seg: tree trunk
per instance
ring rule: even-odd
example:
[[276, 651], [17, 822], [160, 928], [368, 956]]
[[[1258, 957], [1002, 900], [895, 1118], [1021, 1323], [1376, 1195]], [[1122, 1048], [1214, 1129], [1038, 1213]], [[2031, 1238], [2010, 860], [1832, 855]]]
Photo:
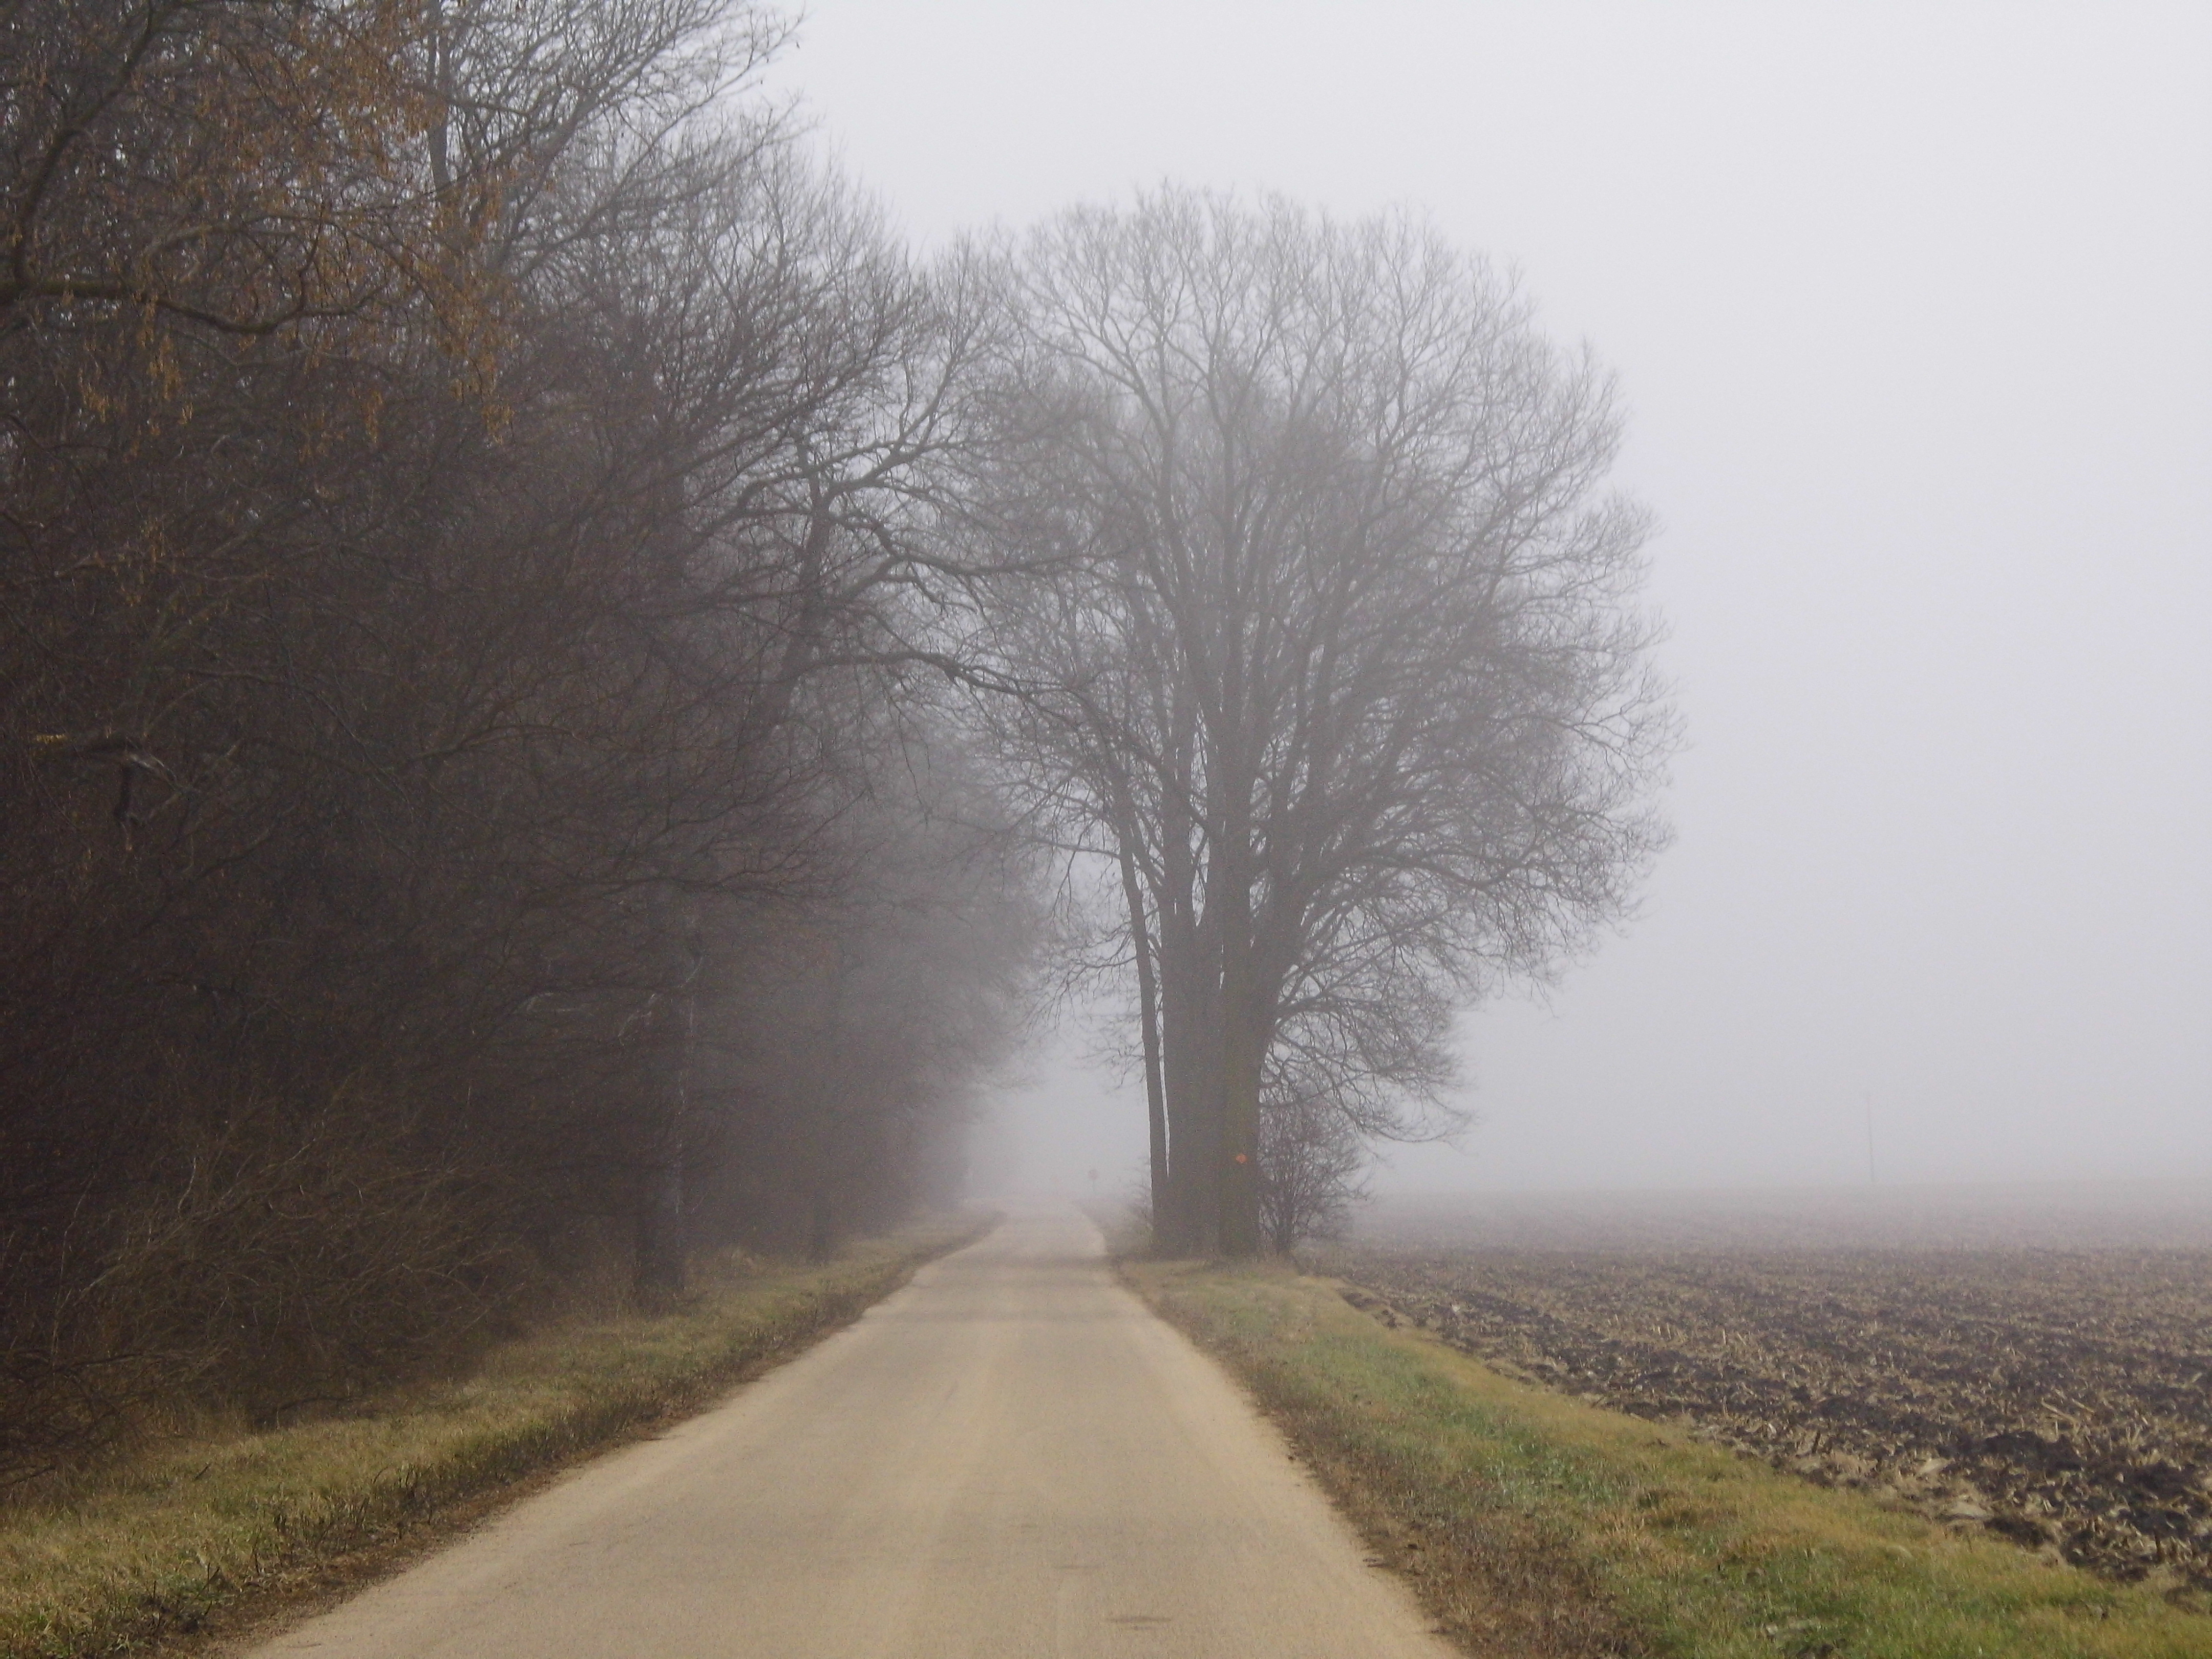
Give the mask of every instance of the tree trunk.
[[1218, 1163], [1220, 1253], [1234, 1258], [1250, 1257], [1261, 1252], [1258, 1179], [1260, 1085], [1267, 1041], [1253, 948], [1249, 892], [1241, 879], [1232, 879], [1230, 891], [1223, 896], [1223, 939], [1219, 1028], [1219, 1139]]
[[[1188, 763], [1165, 780], [1159, 841], [1160, 882], [1157, 960], [1164, 1103], [1170, 1157], [1166, 1224], [1157, 1231], [1164, 1252], [1179, 1256], [1207, 1253], [1212, 1249], [1212, 1103], [1206, 1030], [1212, 979], [1197, 911], [1195, 858], [1192, 849], [1193, 825], [1177, 786], [1188, 786]], [[1188, 743], [1182, 714], [1172, 716], [1180, 747]]]
[[681, 1294], [687, 1282], [684, 1222], [683, 1156], [679, 1136], [672, 1132], [666, 1135], [653, 1167], [648, 1171], [639, 1206], [635, 1279], [636, 1291], [647, 1298]]
[[1195, 923], [1187, 887], [1179, 903], [1163, 917], [1159, 961], [1164, 1085], [1170, 1141], [1172, 1229], [1166, 1245], [1177, 1255], [1211, 1255], [1218, 1249], [1218, 1073], [1215, 1009], [1218, 985], [1201, 928]]
[[1255, 954], [1253, 895], [1258, 860], [1255, 845], [1254, 798], [1258, 773], [1254, 759], [1265, 745], [1247, 730], [1247, 609], [1241, 590], [1243, 561], [1233, 536], [1225, 550], [1222, 581], [1222, 678], [1207, 784], [1209, 797], [1206, 905], [1217, 948], [1219, 976], [1215, 1027], [1218, 1128], [1214, 1166], [1219, 1252], [1234, 1259], [1261, 1254], [1258, 1172], [1259, 1091], [1266, 1047]]
[[1141, 889], [1129, 838], [1134, 832], [1125, 811], [1125, 823], [1116, 826], [1122, 883], [1139, 987], [1139, 1012], [1147, 1102], [1150, 1163], [1150, 1195], [1156, 1245], [1162, 1236], [1163, 1221], [1170, 1204], [1170, 1152], [1152, 949]]
[[817, 1263], [828, 1261], [836, 1252], [836, 1230], [835, 1209], [826, 1190], [817, 1188], [812, 1197], [810, 1211], [807, 1250], [808, 1261]]

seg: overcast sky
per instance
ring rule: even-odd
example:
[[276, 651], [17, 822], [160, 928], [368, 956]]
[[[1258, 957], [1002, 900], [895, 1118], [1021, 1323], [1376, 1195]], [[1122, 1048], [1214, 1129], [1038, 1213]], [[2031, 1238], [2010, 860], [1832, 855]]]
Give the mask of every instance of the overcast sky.
[[[1885, 1181], [2212, 1174], [2212, 4], [2077, 4], [1498, 3], [811, 0], [800, 44], [776, 72], [856, 175], [922, 243], [1161, 181], [1275, 189], [1343, 214], [1416, 204], [1461, 242], [1519, 268], [1554, 334], [1588, 340], [1621, 374], [1633, 425], [1619, 477], [1658, 514], [1651, 580], [1690, 736], [1668, 799], [1679, 833], [1632, 927], [1565, 974], [1547, 1003], [1493, 1006], [1466, 1024], [1475, 1128], [1462, 1147], [1399, 1152], [1390, 1179], [1410, 1187], [1863, 1182], [1869, 1101]], [[1054, 1066], [1027, 1106], [1037, 1173], [1103, 1162], [1116, 1182], [1142, 1157], [1141, 1110]]]

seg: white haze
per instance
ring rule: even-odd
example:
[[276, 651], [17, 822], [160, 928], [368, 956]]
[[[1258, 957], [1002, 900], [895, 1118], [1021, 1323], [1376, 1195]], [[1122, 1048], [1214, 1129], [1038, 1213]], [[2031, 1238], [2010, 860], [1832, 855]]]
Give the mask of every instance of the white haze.
[[[1621, 374], [1634, 422], [1620, 477], [1660, 514], [1652, 585], [1691, 737], [1669, 799], [1679, 832], [1632, 927], [1565, 974], [1547, 1003], [1501, 1003], [1467, 1021], [1476, 1127], [1461, 1147], [1401, 1150], [1384, 1181], [1407, 1187], [1864, 1182], [1869, 1103], [1883, 1181], [2212, 1176], [2212, 6], [2125, 4], [1253, 3], [814, 0], [799, 47], [778, 70], [857, 175], [923, 243], [1163, 179], [1278, 190], [1345, 214], [1418, 203], [1458, 240], [1519, 267], [1555, 334], [1588, 338]], [[1018, 1102], [1024, 1165], [1037, 1176], [1127, 1182], [1142, 1158], [1141, 1109], [1054, 1054]]]

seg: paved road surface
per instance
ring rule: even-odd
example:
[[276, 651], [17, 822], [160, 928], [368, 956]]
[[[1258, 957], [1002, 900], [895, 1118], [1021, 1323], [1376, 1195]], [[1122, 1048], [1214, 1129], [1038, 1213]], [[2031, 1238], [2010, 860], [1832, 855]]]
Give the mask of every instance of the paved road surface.
[[1091, 1224], [1072, 1211], [1014, 1218], [982, 1242], [934, 1264], [855, 1325], [664, 1437], [599, 1460], [455, 1546], [259, 1650], [340, 1659], [1441, 1659], [1447, 1653], [1396, 1582], [1364, 1565], [1358, 1542], [1224, 1376], [1111, 1280]]

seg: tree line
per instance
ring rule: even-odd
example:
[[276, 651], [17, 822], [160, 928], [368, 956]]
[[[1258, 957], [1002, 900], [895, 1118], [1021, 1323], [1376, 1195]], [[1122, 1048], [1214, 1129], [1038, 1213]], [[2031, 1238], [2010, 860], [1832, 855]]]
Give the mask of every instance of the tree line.
[[1245, 1253], [1324, 1225], [1373, 1137], [1419, 1133], [1442, 1109], [1453, 1012], [1504, 978], [1543, 972], [1618, 914], [1661, 835], [1648, 798], [1670, 731], [1636, 598], [1642, 518], [1602, 489], [1619, 426], [1603, 372], [1545, 342], [1513, 287], [1406, 216], [1358, 224], [1173, 190], [921, 258], [756, 88], [788, 23], [733, 0], [23, 0], [0, 29], [0, 1478], [53, 1466], [164, 1397], [209, 1398], [266, 1416], [441, 1361], [611, 1263], [648, 1297], [680, 1291], [689, 1252], [724, 1244], [817, 1250], [957, 1193], [976, 1093], [1017, 1038], [1040, 959], [1052, 953], [1127, 985], [1152, 1119], [1154, 1223], [1168, 1248]]

